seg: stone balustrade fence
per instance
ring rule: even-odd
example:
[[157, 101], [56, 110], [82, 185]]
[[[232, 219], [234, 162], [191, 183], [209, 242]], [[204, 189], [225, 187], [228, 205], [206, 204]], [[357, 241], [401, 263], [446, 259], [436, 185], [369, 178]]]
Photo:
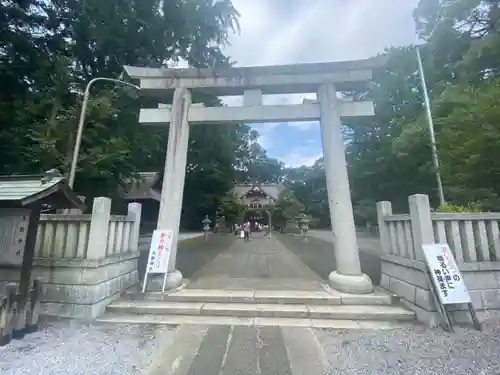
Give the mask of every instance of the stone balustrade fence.
[[[436, 243], [447, 243], [454, 255], [479, 316], [483, 321], [500, 316], [500, 233], [499, 229], [500, 213], [437, 213], [431, 211], [428, 196], [420, 194], [409, 196], [409, 214], [393, 214], [391, 203], [386, 201], [377, 203], [377, 211], [381, 248], [382, 269], [381, 286], [402, 297], [402, 302], [417, 313], [418, 318], [432, 325], [436, 324], [438, 317], [428, 283], [422, 245]], [[469, 316], [464, 306], [452, 306], [452, 316], [458, 322], [469, 321]]]
[[[432, 235], [436, 243], [448, 243], [458, 263], [500, 261], [500, 233], [499, 229], [500, 213], [431, 213], [425, 218], [432, 221]], [[382, 247], [387, 254], [398, 256], [408, 259], [416, 259], [420, 250], [416, 251], [413, 235], [412, 214], [392, 214], [391, 202], [378, 202], [379, 220], [379, 230], [381, 235]], [[414, 224], [418, 217], [418, 213], [414, 213]]]
[[[141, 215], [141, 205], [137, 203], [129, 203], [127, 215], [111, 215], [111, 198], [95, 197], [91, 214], [51, 214], [41, 215], [37, 235], [32, 279], [40, 279], [42, 283], [42, 309], [44, 313], [51, 315], [92, 318], [100, 314], [108, 303], [119, 297], [121, 293], [138, 282], [139, 234]], [[5, 241], [2, 257], [0, 261], [0, 285], [19, 281], [21, 255], [18, 250], [25, 239], [26, 212], [21, 212], [17, 217], [10, 212], [3, 217], [4, 233], [14, 233]]]

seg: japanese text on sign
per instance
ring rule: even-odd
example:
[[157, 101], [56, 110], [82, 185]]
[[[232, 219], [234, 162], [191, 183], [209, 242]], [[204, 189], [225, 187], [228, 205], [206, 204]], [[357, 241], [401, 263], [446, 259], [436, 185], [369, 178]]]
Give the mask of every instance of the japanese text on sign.
[[442, 304], [471, 303], [470, 297], [464, 283], [459, 269], [456, 263], [448, 244], [433, 244], [431, 245], [423, 245], [424, 256], [429, 267], [432, 279], [436, 287], [440, 300]]
[[147, 271], [149, 273], [167, 273], [168, 267], [168, 263], [171, 249], [173, 234], [172, 230], [155, 230], [153, 234], [148, 258]]

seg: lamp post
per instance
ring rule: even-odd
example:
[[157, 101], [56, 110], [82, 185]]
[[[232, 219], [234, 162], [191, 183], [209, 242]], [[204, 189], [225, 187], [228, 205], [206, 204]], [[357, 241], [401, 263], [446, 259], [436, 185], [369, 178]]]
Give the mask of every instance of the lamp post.
[[72, 189], [74, 184], [75, 178], [76, 170], [82, 138], [82, 136], [89, 97], [91, 87], [95, 82], [100, 81], [105, 81], [112, 82], [132, 87], [140, 90], [140, 87], [130, 83], [116, 79], [110, 78], [100, 77], [96, 77], [89, 81], [85, 89], [83, 102], [80, 115], [75, 143], [68, 181], [69, 185]]

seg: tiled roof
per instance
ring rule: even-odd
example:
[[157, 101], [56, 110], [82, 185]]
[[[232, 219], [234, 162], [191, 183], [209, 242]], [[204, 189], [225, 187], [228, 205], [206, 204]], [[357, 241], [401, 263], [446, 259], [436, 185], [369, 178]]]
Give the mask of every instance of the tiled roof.
[[79, 208], [84, 207], [83, 203], [66, 183], [65, 178], [56, 170], [52, 170], [43, 175], [24, 175], [0, 176], [0, 202], [4, 202], [13, 205], [22, 206], [26, 206], [37, 201], [43, 200], [52, 196], [58, 196], [58, 208]]
[[159, 201], [162, 193], [152, 188], [155, 184], [160, 176], [160, 173], [156, 172], [140, 172], [138, 178], [130, 180], [127, 191], [124, 195], [124, 198], [128, 200], [151, 199]]
[[281, 192], [286, 188], [281, 184], [236, 184], [232, 190], [233, 194], [239, 197], [241, 197], [248, 193], [251, 189], [255, 186], [259, 188], [267, 195], [273, 199], [277, 200]]

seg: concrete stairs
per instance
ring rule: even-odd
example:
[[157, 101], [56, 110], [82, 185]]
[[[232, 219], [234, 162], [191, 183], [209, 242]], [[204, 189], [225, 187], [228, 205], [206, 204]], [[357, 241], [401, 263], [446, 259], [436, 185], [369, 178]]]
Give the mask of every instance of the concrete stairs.
[[101, 322], [133, 323], [184, 324], [269, 325], [298, 326], [332, 328], [364, 328], [379, 327], [389, 328], [398, 326], [398, 323], [411, 322], [415, 320], [415, 314], [399, 305], [399, 300], [381, 290], [369, 295], [349, 295], [330, 290], [310, 292], [298, 291], [215, 290], [184, 289], [180, 291], [168, 294], [153, 292], [143, 294], [130, 291], [122, 298], [108, 305], [106, 312], [97, 320]]

